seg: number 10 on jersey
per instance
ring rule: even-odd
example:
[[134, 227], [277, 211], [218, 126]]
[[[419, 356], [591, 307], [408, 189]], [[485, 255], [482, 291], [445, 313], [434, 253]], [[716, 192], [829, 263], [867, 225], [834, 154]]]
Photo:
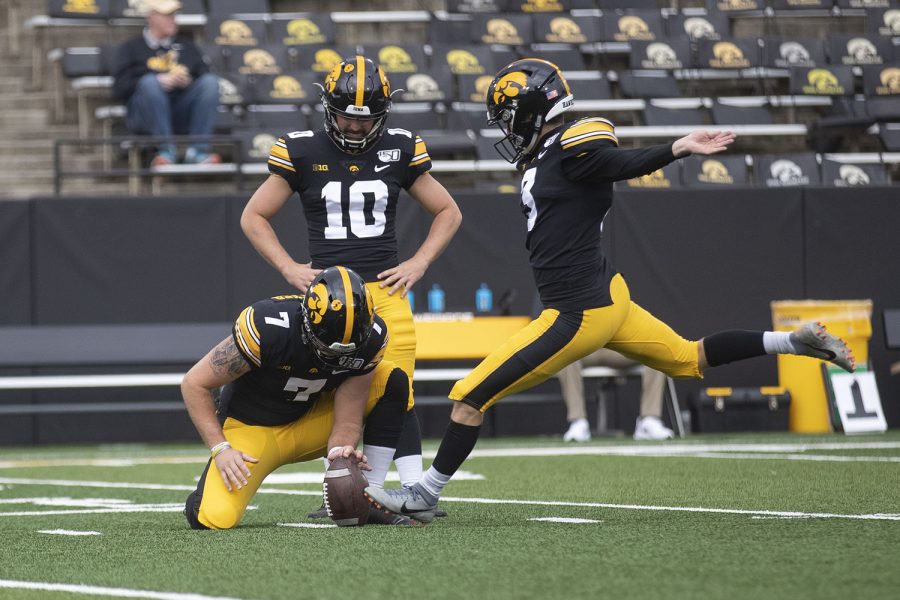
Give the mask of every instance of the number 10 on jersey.
[[[378, 237], [384, 233], [386, 221], [385, 213], [388, 199], [388, 187], [382, 180], [362, 180], [352, 183], [347, 190], [349, 195], [348, 210], [349, 218], [345, 221], [342, 200], [343, 184], [339, 181], [331, 181], [322, 188], [322, 198], [325, 203], [327, 214], [327, 225], [324, 232], [325, 239], [348, 239], [348, 228], [343, 224], [349, 221], [349, 228], [355, 237], [360, 238]], [[367, 211], [371, 214], [367, 224]]]

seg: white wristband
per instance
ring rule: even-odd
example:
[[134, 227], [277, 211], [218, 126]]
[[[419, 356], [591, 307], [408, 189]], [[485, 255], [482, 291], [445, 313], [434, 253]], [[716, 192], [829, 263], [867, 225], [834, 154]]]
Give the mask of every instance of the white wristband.
[[215, 459], [218, 454], [224, 450], [232, 447], [228, 441], [223, 441], [216, 445], [210, 450], [211, 458]]

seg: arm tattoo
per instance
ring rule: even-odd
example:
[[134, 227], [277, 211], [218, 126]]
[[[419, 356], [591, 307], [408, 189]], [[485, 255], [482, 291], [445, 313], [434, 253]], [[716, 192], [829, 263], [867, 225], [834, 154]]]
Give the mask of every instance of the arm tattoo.
[[249, 365], [240, 352], [232, 339], [228, 338], [219, 343], [213, 351], [210, 361], [211, 367], [216, 374], [227, 374], [235, 377], [246, 373], [249, 369]]

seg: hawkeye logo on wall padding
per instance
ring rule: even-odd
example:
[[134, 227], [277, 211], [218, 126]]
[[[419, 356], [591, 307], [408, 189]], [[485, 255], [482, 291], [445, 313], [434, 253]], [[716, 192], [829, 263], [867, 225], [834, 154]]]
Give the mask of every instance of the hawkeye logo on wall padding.
[[503, 104], [509, 98], [513, 98], [519, 95], [525, 88], [527, 81], [527, 75], [523, 72], [513, 72], [505, 75], [500, 79], [494, 87], [492, 98], [494, 104]]

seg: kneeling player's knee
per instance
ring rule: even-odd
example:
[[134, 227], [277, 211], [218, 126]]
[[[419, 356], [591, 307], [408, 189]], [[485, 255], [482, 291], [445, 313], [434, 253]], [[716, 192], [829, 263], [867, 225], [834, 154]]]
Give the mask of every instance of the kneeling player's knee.
[[202, 493], [200, 490], [196, 490], [187, 497], [184, 512], [184, 514], [190, 527], [197, 530], [210, 529], [199, 521], [199, 511], [202, 498]]
[[237, 526], [243, 516], [243, 512], [226, 502], [214, 503], [209, 502], [198, 510], [198, 521], [202, 520], [204, 527], [218, 530], [231, 529]]

